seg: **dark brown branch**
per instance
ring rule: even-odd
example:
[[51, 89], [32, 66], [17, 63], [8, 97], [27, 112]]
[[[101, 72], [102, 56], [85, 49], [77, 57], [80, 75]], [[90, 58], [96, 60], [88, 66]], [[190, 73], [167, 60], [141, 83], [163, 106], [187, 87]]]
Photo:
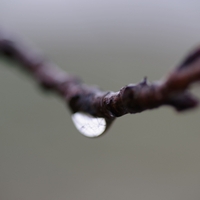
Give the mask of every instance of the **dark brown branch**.
[[60, 69], [54, 64], [48, 61], [39, 53], [26, 46], [17, 39], [1, 32], [0, 33], [0, 53], [6, 56], [10, 59], [14, 59], [23, 65], [22, 66], [32, 74], [43, 88], [54, 91], [64, 98], [72, 111], [73, 112], [81, 111], [97, 117], [103, 117], [108, 120], [112, 120], [116, 117], [119, 117], [128, 113], [136, 113], [144, 111], [144, 110], [156, 108], [163, 105], [168, 105], [174, 107], [176, 110], [181, 111], [193, 108], [198, 105], [198, 100], [191, 94], [187, 91], [190, 85], [200, 80], [200, 48], [198, 48], [189, 55], [184, 61], [167, 76], [159, 81], [151, 83], [148, 83], [146, 78], [141, 82], [137, 84], [130, 84], [124, 87], [118, 92], [105, 92], [95, 87], [88, 86], [84, 84], [76, 77], [70, 75]]

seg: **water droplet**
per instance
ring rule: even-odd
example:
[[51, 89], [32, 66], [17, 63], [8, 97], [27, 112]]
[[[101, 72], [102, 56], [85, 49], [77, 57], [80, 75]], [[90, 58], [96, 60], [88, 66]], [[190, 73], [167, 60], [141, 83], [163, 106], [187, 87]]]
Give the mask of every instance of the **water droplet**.
[[90, 137], [97, 137], [103, 134], [107, 128], [109, 124], [104, 118], [99, 118], [91, 116], [91, 115], [80, 112], [79, 112], [72, 114], [72, 120], [74, 123], [76, 127], [79, 131], [81, 133], [85, 136]]

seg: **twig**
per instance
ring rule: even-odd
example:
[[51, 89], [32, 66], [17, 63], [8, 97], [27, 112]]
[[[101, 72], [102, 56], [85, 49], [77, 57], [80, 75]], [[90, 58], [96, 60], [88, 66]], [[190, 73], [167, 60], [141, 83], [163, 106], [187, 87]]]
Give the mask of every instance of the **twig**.
[[144, 111], [148, 109], [158, 108], [159, 106], [166, 105], [172, 106], [178, 111], [194, 108], [198, 105], [198, 100], [191, 94], [187, 91], [190, 85], [200, 80], [200, 47], [194, 51], [177, 67], [167, 76], [159, 81], [151, 83], [148, 83], [146, 78], [141, 82], [137, 84], [130, 84], [122, 88], [117, 92], [105, 92], [95, 87], [88, 86], [82, 83], [79, 78], [70, 75], [60, 69], [54, 64], [46, 60], [43, 55], [25, 45], [14, 37], [0, 31], [0, 53], [6, 56], [10, 59], [13, 59], [17, 61], [34, 76], [41, 86], [49, 90], [54, 91], [63, 97], [71, 109], [74, 113], [79, 111], [84, 112], [96, 117], [102, 117], [108, 120], [112, 120], [128, 113], [136, 113]]

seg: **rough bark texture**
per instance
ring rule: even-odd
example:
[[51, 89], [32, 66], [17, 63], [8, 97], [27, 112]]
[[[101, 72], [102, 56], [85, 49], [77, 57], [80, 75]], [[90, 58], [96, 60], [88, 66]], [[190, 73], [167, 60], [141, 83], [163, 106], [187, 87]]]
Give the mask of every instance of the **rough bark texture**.
[[97, 117], [103, 117], [108, 120], [112, 120], [117, 117], [119, 117], [128, 113], [136, 113], [144, 111], [144, 110], [156, 108], [163, 105], [168, 105], [173, 107], [178, 111], [194, 108], [198, 105], [198, 100], [191, 94], [187, 91], [190, 85], [200, 80], [200, 47], [195, 50], [177, 67], [164, 78], [159, 81], [148, 83], [146, 77], [142, 82], [135, 84], [130, 84], [122, 88], [117, 92], [105, 92], [95, 87], [88, 86], [82, 83], [79, 78], [70, 75], [60, 69], [54, 64], [45, 59], [43, 55], [37, 51], [26, 45], [17, 38], [1, 31], [0, 32], [0, 55], [4, 55], [8, 58], [18, 61], [22, 66], [34, 76], [41, 86], [46, 89], [54, 91], [63, 97], [73, 112], [81, 111]]

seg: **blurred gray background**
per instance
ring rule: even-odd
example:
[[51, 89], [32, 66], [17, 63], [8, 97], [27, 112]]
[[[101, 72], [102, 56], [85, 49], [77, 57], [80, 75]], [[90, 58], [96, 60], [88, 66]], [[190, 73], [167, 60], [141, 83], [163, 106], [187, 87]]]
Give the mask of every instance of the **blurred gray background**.
[[[127, 115], [117, 119], [111, 128], [104, 136], [97, 139], [89, 139], [81, 135], [74, 126], [71, 120], [70, 113], [63, 100], [53, 94], [44, 94], [32, 79], [14, 66], [1, 59], [0, 64], [0, 200], [7, 200], [104, 200], [120, 200], [124, 199], [133, 200], [200, 200], [200, 133], [199, 129], [200, 109], [177, 114], [172, 108], [164, 107], [134, 115]], [[68, 72], [80, 76], [86, 83], [98, 85], [103, 89], [116, 91], [126, 84], [139, 82], [146, 74], [151, 82], [160, 78], [181, 61], [188, 52], [200, 43], [200, 1], [178, 0], [173, 1], [139, 0], [98, 0], [94, 1], [90, 0], [75, 1], [69, 0], [31, 0], [0, 0], [0, 26], [16, 32], [39, 48], [53, 61]], [[197, 87], [193, 92], [199, 97], [200, 91]]]

